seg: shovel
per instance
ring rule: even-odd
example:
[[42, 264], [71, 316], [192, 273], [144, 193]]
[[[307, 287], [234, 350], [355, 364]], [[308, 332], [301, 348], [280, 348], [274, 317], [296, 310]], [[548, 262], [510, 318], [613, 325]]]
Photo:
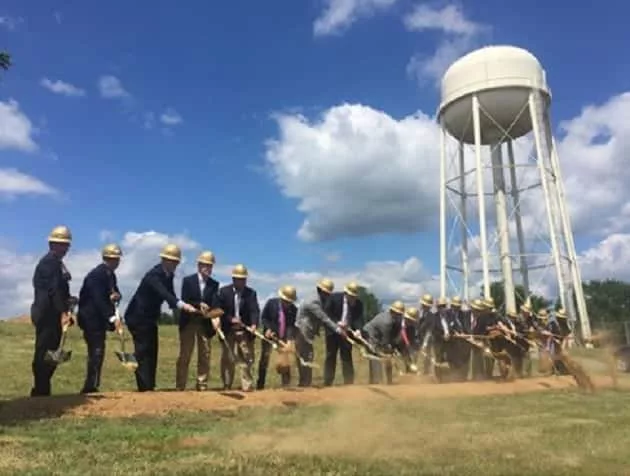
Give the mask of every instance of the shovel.
[[[121, 326], [117, 332], [119, 336], [120, 340], [120, 351], [115, 351], [116, 356], [124, 367], [131, 370], [135, 370], [138, 366], [138, 363], [133, 353], [129, 353], [125, 352], [125, 340], [124, 325], [121, 320]], [[116, 305], [116, 316], [120, 319], [119, 311]]]
[[58, 365], [66, 362], [70, 360], [72, 354], [72, 350], [64, 350], [64, 348], [67, 332], [70, 326], [69, 322], [62, 327], [62, 334], [60, 342], [58, 349], [54, 350], [48, 350], [45, 355], [45, 360], [51, 364]]

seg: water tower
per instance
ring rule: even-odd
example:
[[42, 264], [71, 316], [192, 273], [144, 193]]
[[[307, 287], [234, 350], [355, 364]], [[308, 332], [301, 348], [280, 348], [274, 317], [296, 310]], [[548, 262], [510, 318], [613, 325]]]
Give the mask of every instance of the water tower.
[[[582, 337], [590, 341], [591, 334], [571, 225], [566, 203], [558, 156], [550, 122], [551, 93], [546, 81], [546, 74], [537, 58], [524, 49], [510, 46], [489, 46], [469, 53], [452, 64], [443, 76], [438, 117], [441, 129], [440, 224], [440, 276], [441, 296], [457, 294], [469, 299], [479, 294], [480, 286], [484, 295], [489, 295], [491, 281], [504, 282], [506, 310], [515, 310], [515, 279], [519, 278], [527, 297], [537, 290], [535, 281], [555, 284], [550, 300], [558, 296], [573, 320], [579, 319]], [[527, 173], [535, 177], [531, 184], [523, 183]], [[486, 203], [486, 197], [493, 197], [494, 205]], [[544, 243], [536, 245], [533, 234]], [[536, 193], [536, 197], [527, 199], [527, 195]], [[519, 147], [527, 153], [518, 153]]]

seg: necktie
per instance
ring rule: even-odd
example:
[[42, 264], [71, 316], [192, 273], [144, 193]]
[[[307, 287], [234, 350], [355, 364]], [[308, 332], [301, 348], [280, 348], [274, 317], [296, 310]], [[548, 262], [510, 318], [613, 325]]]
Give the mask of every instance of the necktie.
[[284, 340], [284, 337], [286, 329], [286, 319], [282, 303], [280, 303], [279, 306], [279, 337]]
[[240, 318], [240, 296], [238, 292], [235, 292], [234, 297], [234, 305], [235, 311], [234, 313], [236, 318]]

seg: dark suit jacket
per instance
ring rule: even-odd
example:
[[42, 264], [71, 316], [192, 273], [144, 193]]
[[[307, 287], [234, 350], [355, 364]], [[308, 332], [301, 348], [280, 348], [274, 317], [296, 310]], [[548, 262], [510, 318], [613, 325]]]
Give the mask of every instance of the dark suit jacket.
[[32, 281], [34, 292], [34, 300], [31, 306], [31, 319], [34, 324], [47, 322], [54, 323], [58, 323], [62, 313], [69, 311], [69, 302], [70, 298], [69, 283], [71, 277], [65, 268], [61, 260], [50, 251], [40, 259], [35, 269]]
[[[220, 307], [218, 292], [219, 288], [219, 282], [209, 277], [205, 281], [204, 293], [202, 297], [199, 282], [199, 276], [197, 272], [183, 278], [181, 292], [181, 300], [199, 308], [202, 302], [206, 304], [211, 308], [216, 308]], [[179, 330], [183, 329], [193, 318], [200, 317], [181, 310], [179, 316]], [[204, 325], [208, 336], [211, 337], [215, 334], [214, 330], [209, 319], [203, 319]]]
[[107, 330], [113, 330], [113, 325], [108, 321], [115, 314], [115, 307], [110, 298], [110, 293], [115, 292], [120, 293], [117, 284], [117, 279], [115, 273], [103, 263], [101, 263], [89, 272], [84, 279], [79, 296], [79, 306], [77, 318], [77, 323], [80, 328], [87, 332], [103, 332]]
[[[325, 305], [325, 311], [335, 323], [340, 323], [343, 313], [343, 308], [344, 292], [336, 292], [331, 294]], [[355, 330], [362, 329], [364, 324], [364, 312], [363, 303], [357, 298], [354, 306], [348, 308], [348, 325]], [[328, 334], [333, 333], [327, 328], [326, 333]]]
[[[260, 310], [256, 290], [245, 286], [242, 292], [239, 307], [239, 315], [244, 325], [248, 326], [255, 325], [259, 326], [260, 314]], [[232, 284], [222, 287], [219, 291], [220, 308], [225, 312], [221, 319], [221, 325], [224, 333], [229, 332], [232, 326], [230, 321], [235, 316], [234, 301], [234, 286]], [[248, 333], [253, 339], [255, 337]]]
[[281, 340], [294, 340], [296, 328], [295, 326], [297, 311], [297, 307], [293, 304], [284, 305], [285, 319], [285, 335], [280, 335], [279, 330], [279, 326], [280, 322], [279, 317], [279, 308], [282, 304], [280, 297], [275, 297], [270, 299], [266, 302], [261, 315], [261, 320], [263, 331], [270, 330], [276, 334]]
[[130, 328], [137, 327], [153, 326], [157, 325], [161, 312], [162, 303], [166, 301], [171, 309], [176, 309], [178, 300], [175, 294], [173, 284], [173, 275], [167, 275], [160, 263], [152, 268], [146, 273], [131, 300], [125, 312], [125, 321]]

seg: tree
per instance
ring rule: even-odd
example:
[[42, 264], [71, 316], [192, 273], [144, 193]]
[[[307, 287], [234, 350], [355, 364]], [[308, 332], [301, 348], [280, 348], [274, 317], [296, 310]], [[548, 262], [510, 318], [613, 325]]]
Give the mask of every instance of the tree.
[[382, 311], [382, 305], [378, 299], [374, 294], [363, 287], [359, 287], [359, 297], [363, 303], [364, 309], [364, 316], [366, 322], [370, 321], [374, 316]]
[[[491, 297], [493, 298], [497, 309], [504, 309], [505, 303], [504, 283], [501, 281], [496, 281], [491, 283], [490, 290]], [[534, 294], [530, 294], [529, 298], [533, 311], [537, 312], [544, 308], [544, 309], [548, 309], [554, 302], [541, 296]], [[515, 285], [515, 292], [516, 312], [527, 299], [523, 285]]]
[[1, 68], [6, 71], [12, 66], [11, 57], [9, 53], [5, 51], [1, 51], [3, 52], [0, 52], [0, 68]]

